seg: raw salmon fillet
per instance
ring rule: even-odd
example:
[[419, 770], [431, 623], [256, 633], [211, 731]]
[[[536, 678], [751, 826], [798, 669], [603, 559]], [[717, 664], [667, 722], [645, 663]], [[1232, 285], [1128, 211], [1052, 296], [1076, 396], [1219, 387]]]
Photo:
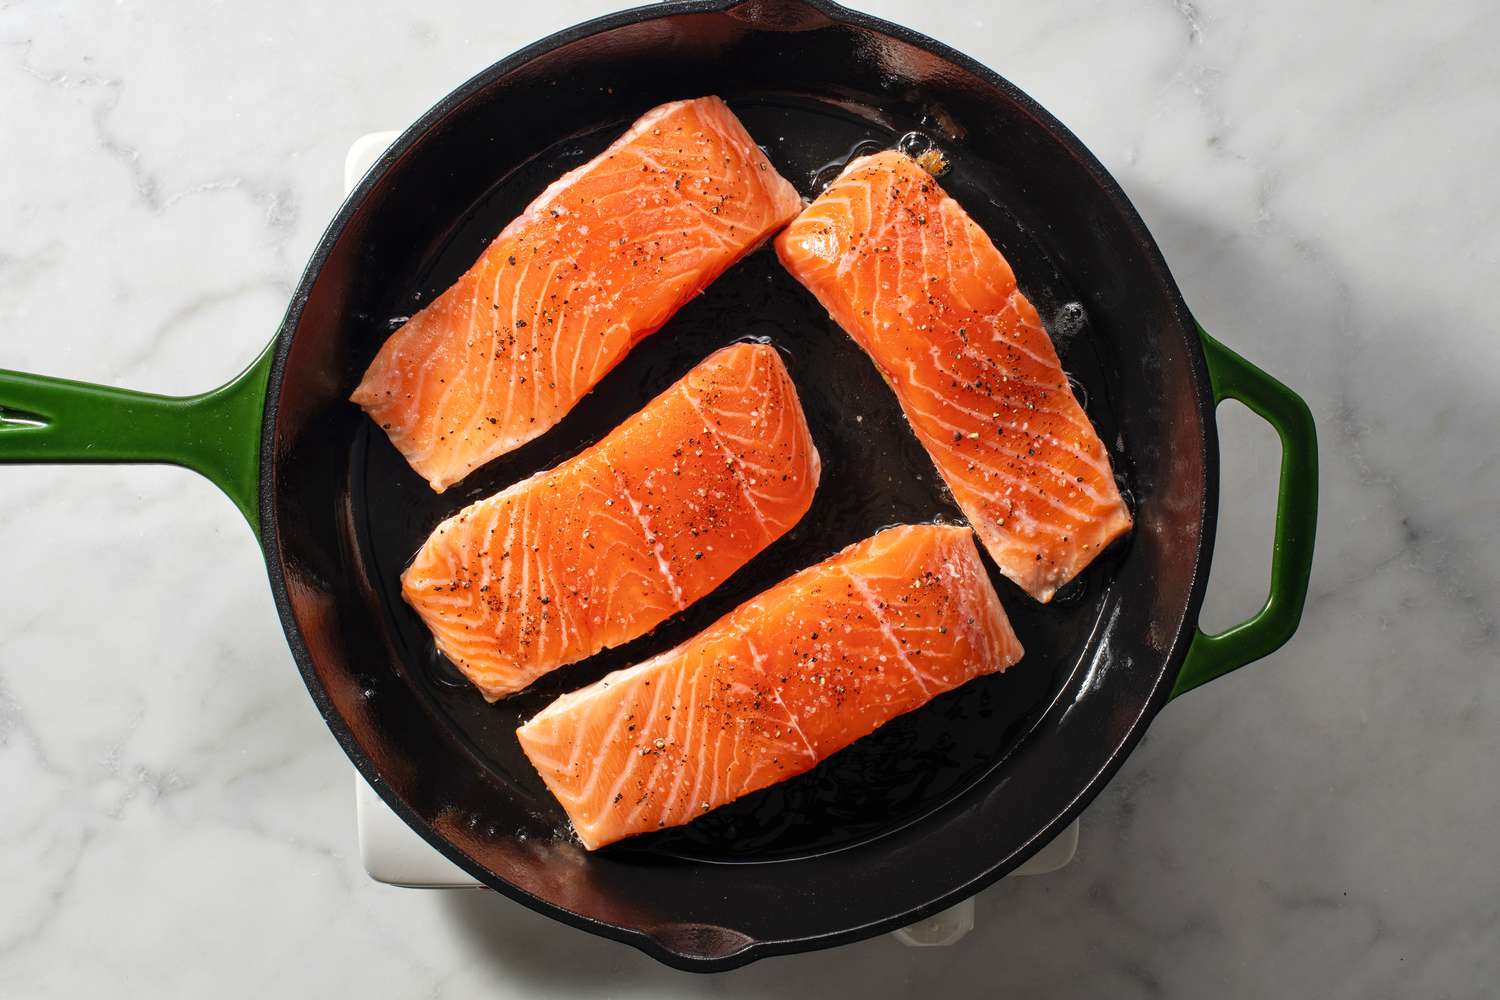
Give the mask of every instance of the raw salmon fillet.
[[911, 157], [891, 150], [856, 159], [775, 241], [780, 259], [876, 363], [957, 502], [1005, 576], [1044, 603], [1112, 541], [1131, 528], [1131, 516], [1118, 491], [1106, 449], [1073, 394], [1050, 339], [1001, 253], [967, 214]]
[[351, 397], [387, 434], [409, 463], [439, 493], [480, 466], [551, 429], [639, 340], [650, 334], [727, 268], [783, 226], [803, 205], [792, 186], [780, 176], [723, 101], [708, 97], [662, 105], [647, 113], [600, 156], [558, 179], [509, 224], [456, 283], [389, 336]]
[[638, 637], [707, 593], [796, 523], [810, 506], [821, 468], [793, 383], [775, 349], [760, 344], [739, 344], [717, 351], [595, 445], [570, 460], [467, 507], [438, 526], [402, 577], [403, 595], [432, 631], [439, 649], [492, 701], [521, 689], [546, 672]]
[[794, 576], [747, 602], [683, 645], [559, 698], [518, 730], [521, 747], [569, 815], [580, 839], [589, 850], [641, 832], [678, 825], [741, 796], [801, 773], [890, 720], [979, 675], [1003, 670], [1023, 655], [966, 527], [924, 525], [891, 527]]

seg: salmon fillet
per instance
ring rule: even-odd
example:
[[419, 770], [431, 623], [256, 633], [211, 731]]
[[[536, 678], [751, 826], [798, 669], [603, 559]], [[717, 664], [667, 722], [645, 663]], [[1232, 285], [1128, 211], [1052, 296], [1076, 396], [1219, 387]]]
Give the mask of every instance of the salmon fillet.
[[638, 637], [706, 594], [795, 524], [811, 505], [821, 466], [792, 381], [777, 352], [769, 346], [744, 343], [717, 351], [595, 445], [575, 457], [460, 511], [437, 527], [402, 577], [402, 593], [430, 629], [440, 650], [492, 701], [521, 689], [550, 670]]
[[1003, 670], [1023, 655], [966, 527], [924, 525], [889, 528], [794, 576], [747, 602], [683, 645], [556, 700], [518, 730], [519, 744], [570, 817], [581, 842], [590, 849], [642, 832], [678, 825], [756, 790], [799, 774], [890, 720], [979, 675]]
[[1112, 541], [1131, 529], [1131, 516], [1116, 485], [1107, 451], [1073, 394], [1051, 341], [1001, 253], [967, 213], [909, 156], [891, 150], [856, 159], [776, 240], [777, 251], [786, 268], [818, 298], [839, 325], [866, 351], [895, 392], [913, 430], [927, 450], [954, 497], [1003, 573], [1035, 598], [1045, 603]]
[[633, 347], [742, 256], [758, 246], [799, 211], [803, 202], [789, 183], [778, 174], [723, 100], [707, 97], [662, 105], [647, 113], [602, 154], [553, 183], [501, 233], [458, 281], [389, 336], [351, 397], [386, 433], [411, 466], [439, 493], [476, 468], [551, 429]]

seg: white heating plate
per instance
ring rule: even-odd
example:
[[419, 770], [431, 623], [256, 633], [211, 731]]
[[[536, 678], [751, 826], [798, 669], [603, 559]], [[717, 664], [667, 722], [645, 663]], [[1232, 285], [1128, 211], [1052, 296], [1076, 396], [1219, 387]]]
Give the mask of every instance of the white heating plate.
[[[356, 812], [361, 860], [369, 876], [377, 881], [401, 887], [441, 889], [482, 888], [481, 884], [440, 854], [409, 827], [382, 800], [364, 780], [356, 774]], [[892, 937], [910, 946], [937, 946], [953, 944], [974, 928], [974, 902], [971, 898], [948, 910], [893, 933]], [[1043, 874], [1065, 867], [1075, 854], [1078, 838], [1078, 825], [1076, 820], [1060, 835], [1012, 873], [1013, 877]], [[349, 149], [344, 166], [344, 192], [350, 191], [396, 137], [398, 132], [376, 132], [358, 138]]]

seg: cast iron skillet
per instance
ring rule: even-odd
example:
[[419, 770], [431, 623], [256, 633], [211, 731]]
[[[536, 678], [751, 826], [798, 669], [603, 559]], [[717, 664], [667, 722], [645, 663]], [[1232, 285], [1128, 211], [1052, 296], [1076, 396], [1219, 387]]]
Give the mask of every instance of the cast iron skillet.
[[[218, 482], [257, 528], [290, 647], [321, 713], [360, 772], [414, 830], [472, 875], [525, 905], [688, 970], [710, 970], [867, 937], [939, 911], [1000, 878], [1059, 832], [1099, 792], [1170, 697], [1276, 649], [1297, 627], [1310, 565], [1316, 497], [1315, 431], [1304, 403], [1198, 330], [1149, 234], [1117, 185], [1073, 135], [1014, 87], [963, 55], [903, 28], [818, 0], [704, 0], [629, 10], [558, 33], [502, 60], [446, 97], [393, 145], [343, 206], [313, 255], [273, 345], [234, 383], [198, 397], [175, 399], [0, 372], [0, 458], [9, 461], [168, 461], [192, 467]], [[1011, 672], [976, 681], [893, 723], [804, 776], [712, 813], [689, 826], [587, 853], [568, 837], [563, 816], [519, 753], [512, 729], [552, 697], [688, 637], [753, 593], [889, 523], [960, 517], [871, 365], [765, 250], [741, 263], [632, 354], [557, 429], [436, 497], [345, 397], [395, 321], [444, 289], [545, 182], [594, 154], [650, 105], [709, 92], [725, 96], [785, 175], [809, 194], [854, 152], [924, 132], [948, 152], [955, 168], [942, 182], [998, 242], [1044, 317], [1120, 472], [1138, 518], [1135, 532], [1046, 608], [992, 573], [1028, 654]], [[456, 507], [565, 457], [602, 434], [718, 345], [744, 337], [767, 337], [782, 350], [798, 384], [826, 470], [814, 506], [798, 527], [703, 601], [639, 641], [554, 674], [523, 695], [488, 707], [445, 664], [397, 593], [397, 572], [433, 525]], [[1214, 404], [1229, 395], [1243, 400], [1278, 429], [1284, 448], [1271, 599], [1252, 621], [1214, 638], [1195, 630], [1214, 535], [1218, 473]]]

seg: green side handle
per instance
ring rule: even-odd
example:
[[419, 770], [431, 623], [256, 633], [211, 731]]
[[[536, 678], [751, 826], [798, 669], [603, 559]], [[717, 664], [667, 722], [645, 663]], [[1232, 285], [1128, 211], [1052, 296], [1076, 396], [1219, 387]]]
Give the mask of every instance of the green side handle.
[[1306, 598], [1314, 550], [1318, 497], [1316, 429], [1308, 405], [1288, 387], [1222, 345], [1199, 327], [1216, 406], [1228, 398], [1238, 400], [1271, 425], [1280, 437], [1282, 452], [1268, 600], [1250, 620], [1212, 636], [1197, 628], [1172, 691], [1173, 698], [1274, 652], [1291, 638], [1299, 625]]
[[205, 476], [227, 494], [259, 536], [258, 496], [261, 425], [273, 352], [271, 345], [241, 374], [218, 389], [192, 396], [171, 397], [0, 369], [0, 463], [161, 463], [182, 466]]

